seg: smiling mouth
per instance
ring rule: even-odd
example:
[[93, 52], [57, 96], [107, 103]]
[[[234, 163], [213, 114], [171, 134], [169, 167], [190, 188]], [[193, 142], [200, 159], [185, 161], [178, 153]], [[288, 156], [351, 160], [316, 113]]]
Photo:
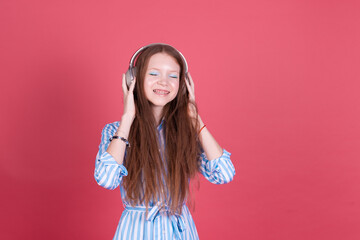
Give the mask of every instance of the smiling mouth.
[[153, 92], [159, 95], [166, 95], [170, 93], [170, 91], [157, 89], [154, 89]]

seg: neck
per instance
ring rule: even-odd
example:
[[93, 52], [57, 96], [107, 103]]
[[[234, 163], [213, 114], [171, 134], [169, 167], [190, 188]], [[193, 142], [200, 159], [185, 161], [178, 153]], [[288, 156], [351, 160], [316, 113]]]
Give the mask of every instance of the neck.
[[154, 107], [152, 108], [155, 120], [158, 126], [160, 124], [162, 115], [163, 108], [161, 107]]

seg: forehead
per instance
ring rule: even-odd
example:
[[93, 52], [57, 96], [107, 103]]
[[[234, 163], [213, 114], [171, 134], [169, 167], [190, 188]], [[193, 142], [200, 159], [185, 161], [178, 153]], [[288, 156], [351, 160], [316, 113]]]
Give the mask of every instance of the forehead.
[[180, 66], [174, 57], [173, 57], [166, 53], [157, 53], [150, 57], [148, 65], [148, 69], [155, 68], [160, 69], [164, 69], [174, 71], [180, 71]]

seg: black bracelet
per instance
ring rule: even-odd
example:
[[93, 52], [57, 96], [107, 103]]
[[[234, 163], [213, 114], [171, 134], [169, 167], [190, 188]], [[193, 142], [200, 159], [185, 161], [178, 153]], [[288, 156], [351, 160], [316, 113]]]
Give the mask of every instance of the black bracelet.
[[130, 147], [130, 144], [128, 140], [122, 137], [118, 136], [114, 135], [116, 136], [114, 136], [109, 139], [110, 143], [113, 139], [119, 139], [123, 141], [126, 145], [128, 147]]

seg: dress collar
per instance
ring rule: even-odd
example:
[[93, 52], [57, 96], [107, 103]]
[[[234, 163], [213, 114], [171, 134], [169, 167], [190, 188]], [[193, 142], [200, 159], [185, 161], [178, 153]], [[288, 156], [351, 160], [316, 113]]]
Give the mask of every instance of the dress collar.
[[164, 123], [164, 119], [163, 117], [160, 123], [157, 128], [159, 132], [161, 130], [162, 130]]

